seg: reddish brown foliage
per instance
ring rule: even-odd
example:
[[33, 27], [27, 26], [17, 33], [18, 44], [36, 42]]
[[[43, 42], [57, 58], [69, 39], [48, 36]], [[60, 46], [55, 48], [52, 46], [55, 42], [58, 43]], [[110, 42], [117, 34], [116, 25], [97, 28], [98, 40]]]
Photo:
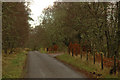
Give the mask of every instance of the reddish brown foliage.
[[76, 43], [72, 44], [72, 43], [71, 41], [68, 47], [71, 53], [73, 48], [73, 54], [77, 55], [80, 54], [81, 49], [80, 45]]
[[52, 48], [50, 47], [49, 46], [48, 51], [52, 51]]
[[48, 48], [48, 51], [57, 51], [58, 50], [58, 46], [57, 45], [53, 45], [53, 46]]
[[72, 48], [73, 46], [71, 41], [68, 47], [71, 52], [72, 52]]
[[59, 46], [55, 45], [53, 47], [53, 51], [57, 51], [58, 47]]
[[[83, 54], [79, 52], [83, 51], [84, 54], [82, 55], [86, 55], [86, 51], [91, 52], [91, 49], [85, 46], [84, 45], [81, 49], [80, 44], [70, 42], [69, 46], [68, 47], [71, 53], [73, 48], [73, 54], [76, 55], [81, 54]], [[103, 57], [103, 65], [107, 67], [112, 67], [114, 64], [114, 57], [111, 58]], [[101, 54], [100, 54], [96, 52], [95, 57], [96, 59], [95, 60], [100, 63], [101, 61]], [[119, 62], [120, 64], [120, 60], [116, 59], [116, 63], [118, 63]], [[89, 54], [88, 55], [89, 57]]]
[[80, 53], [80, 49], [79, 44], [75, 43], [73, 45], [73, 51], [75, 55], [81, 54]]
[[[114, 66], [114, 57], [110, 58], [104, 57], [103, 60], [103, 65], [107, 67], [110, 67]], [[96, 54], [96, 61], [100, 63], [101, 61], [101, 54]], [[119, 62], [120, 64], [120, 60], [116, 59], [116, 63], [118, 63]]]
[[[86, 44], [86, 47], [84, 44], [84, 47], [83, 45], [81, 49], [80, 44], [70, 42], [69, 46], [68, 47], [71, 53], [73, 48], [73, 54], [77, 56], [79, 54], [85, 53], [83, 54], [85, 57], [86, 53], [87, 52], [91, 52], [90, 46], [89, 48]], [[107, 67], [113, 67], [114, 63], [114, 57], [111, 58], [103, 57], [103, 65]], [[96, 52], [95, 56], [95, 60], [100, 63], [101, 61], [101, 54], [100, 54]], [[120, 61], [120, 60], [116, 59], [116, 63], [118, 63], [118, 61], [120, 65]], [[84, 51], [81, 53], [79, 52]], [[88, 56], [89, 58], [89, 53]], [[92, 59], [92, 58], [91, 57], [91, 59]]]
[[84, 45], [82, 48], [83, 51], [86, 51], [86, 47]]

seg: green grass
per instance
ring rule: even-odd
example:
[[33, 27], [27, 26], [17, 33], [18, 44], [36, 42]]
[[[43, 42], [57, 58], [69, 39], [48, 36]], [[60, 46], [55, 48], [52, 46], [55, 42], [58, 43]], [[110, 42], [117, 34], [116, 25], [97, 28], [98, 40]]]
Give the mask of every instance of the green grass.
[[14, 54], [16, 53], [9, 55], [3, 55], [2, 62], [2, 68], [3, 66], [2, 73], [2, 77], [5, 78], [22, 78], [23, 76], [22, 77], [23, 71], [23, 67], [25, 63], [26, 55], [25, 53], [27, 52], [23, 51], [19, 53]]
[[104, 70], [101, 70], [101, 65], [99, 63], [93, 64], [93, 61], [90, 60], [86, 61], [86, 57], [84, 55], [82, 59], [79, 57], [71, 57], [73, 56], [66, 54], [61, 55], [57, 56], [57, 58], [67, 63], [72, 65], [77, 68], [81, 70], [87, 71], [88, 73], [91, 72], [95, 72], [97, 74], [102, 74], [101, 78], [117, 78], [117, 75], [109, 75], [109, 72], [110, 68], [108, 68], [104, 67]]

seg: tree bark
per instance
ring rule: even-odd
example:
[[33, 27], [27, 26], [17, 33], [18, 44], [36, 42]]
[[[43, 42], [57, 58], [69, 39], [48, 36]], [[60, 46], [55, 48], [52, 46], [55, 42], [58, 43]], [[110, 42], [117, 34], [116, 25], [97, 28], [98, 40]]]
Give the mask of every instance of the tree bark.
[[108, 52], [107, 56], [109, 59], [110, 55], [110, 46], [108, 33], [106, 30], [105, 33], [107, 44], [107, 52]]
[[118, 41], [117, 50], [116, 55], [119, 56], [120, 48], [120, 1], [118, 2], [117, 3], [118, 15], [118, 33], [117, 31]]

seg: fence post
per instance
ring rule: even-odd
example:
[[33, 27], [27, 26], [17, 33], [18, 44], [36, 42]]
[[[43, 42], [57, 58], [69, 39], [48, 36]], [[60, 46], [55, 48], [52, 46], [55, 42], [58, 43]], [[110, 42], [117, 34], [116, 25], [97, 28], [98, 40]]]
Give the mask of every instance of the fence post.
[[81, 60], [82, 58], [82, 50], [81, 48], [80, 52]]
[[75, 52], [75, 56], [77, 56], [77, 49]]
[[82, 52], [81, 54], [81, 60], [82, 58]]
[[101, 68], [103, 71], [103, 54], [101, 52]]
[[47, 47], [47, 51], [48, 53], [48, 49]]
[[116, 56], [114, 54], [114, 72], [116, 75]]
[[86, 59], [88, 62], [88, 51], [87, 53]]
[[72, 49], [72, 57], [73, 55], [73, 47]]
[[95, 51], [93, 54], [93, 59], [95, 65]]

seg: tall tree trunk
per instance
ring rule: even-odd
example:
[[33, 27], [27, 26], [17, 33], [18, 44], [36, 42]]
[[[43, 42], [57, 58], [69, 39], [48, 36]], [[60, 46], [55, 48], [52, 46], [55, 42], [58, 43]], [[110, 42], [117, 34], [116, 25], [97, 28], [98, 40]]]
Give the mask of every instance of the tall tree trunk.
[[107, 57], [110, 57], [110, 43], [108, 31], [105, 31], [105, 33], [107, 44], [107, 53], [108, 51]]
[[7, 54], [7, 48], [5, 48], [4, 51], [5, 54]]
[[104, 6], [105, 14], [104, 19], [105, 17], [105, 34], [107, 47], [107, 53], [109, 53], [105, 55], [108, 57], [110, 57], [111, 52], [110, 48], [111, 44], [110, 46], [110, 40], [109, 27], [107, 25], [108, 20], [107, 22], [108, 15], [107, 12], [108, 8], [107, 10], [108, 4], [105, 3]]
[[11, 45], [9, 54], [12, 54], [14, 50], [14, 43], [12, 44]]
[[119, 56], [120, 48], [120, 2], [117, 2], [118, 15], [118, 30], [117, 34], [118, 38], [117, 36], [118, 39], [118, 42], [116, 55]]

